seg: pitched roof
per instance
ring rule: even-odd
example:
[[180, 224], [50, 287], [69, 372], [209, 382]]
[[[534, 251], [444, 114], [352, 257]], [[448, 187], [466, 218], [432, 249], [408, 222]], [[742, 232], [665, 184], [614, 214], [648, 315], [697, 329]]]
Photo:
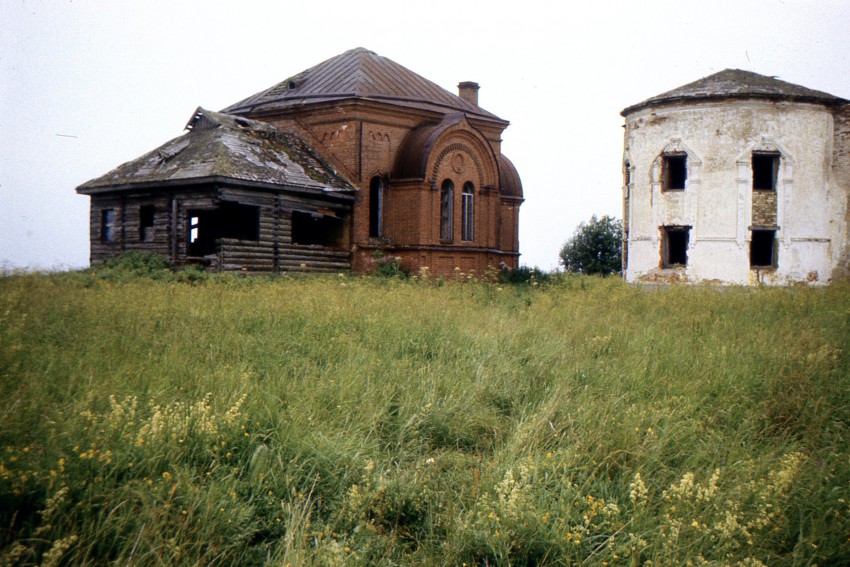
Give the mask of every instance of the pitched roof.
[[186, 127], [189, 131], [146, 154], [78, 187], [78, 193], [89, 194], [107, 190], [137, 188], [141, 186], [179, 184], [212, 180], [227, 180], [246, 183], [284, 186], [289, 189], [338, 193], [353, 192], [357, 189], [323, 160], [300, 138], [294, 134], [282, 131], [266, 123], [206, 110], [198, 107]]
[[506, 122], [487, 111], [463, 99], [393, 61], [364, 48], [355, 48], [322, 62], [263, 91], [225, 108], [223, 112], [238, 114], [249, 114], [312, 104], [350, 99], [362, 99], [382, 102], [398, 106], [427, 110], [442, 113], [461, 112], [484, 119]]
[[828, 105], [845, 104], [847, 100], [826, 93], [783, 81], [771, 76], [761, 75], [753, 72], [735, 69], [726, 69], [675, 89], [650, 98], [621, 111], [622, 116], [650, 106], [700, 100], [719, 99], [761, 99], [816, 103]]

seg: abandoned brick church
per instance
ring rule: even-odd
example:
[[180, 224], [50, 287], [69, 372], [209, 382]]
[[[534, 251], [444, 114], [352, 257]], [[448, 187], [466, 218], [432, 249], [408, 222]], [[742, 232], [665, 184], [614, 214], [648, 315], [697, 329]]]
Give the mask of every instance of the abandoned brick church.
[[501, 134], [510, 123], [478, 107], [478, 84], [460, 82], [459, 97], [386, 58], [359, 47], [332, 58], [217, 113], [198, 107], [186, 127], [188, 132], [145, 155], [77, 188], [78, 193], [91, 196], [90, 219], [91, 262], [95, 264], [128, 250], [160, 253], [176, 264], [200, 263], [214, 268], [256, 272], [370, 270], [376, 257], [383, 255], [401, 258], [402, 266], [413, 271], [426, 267], [436, 276], [456, 270], [484, 272], [488, 267], [518, 266], [518, 213], [524, 196], [517, 170], [500, 151]]

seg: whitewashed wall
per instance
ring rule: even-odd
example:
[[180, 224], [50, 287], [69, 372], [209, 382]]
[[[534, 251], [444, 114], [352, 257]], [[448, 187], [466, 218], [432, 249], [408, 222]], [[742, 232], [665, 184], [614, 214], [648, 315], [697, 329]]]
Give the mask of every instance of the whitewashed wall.
[[[831, 109], [815, 104], [783, 102], [729, 100], [720, 102], [701, 102], [640, 110], [626, 117], [624, 161], [631, 165], [630, 184], [622, 190], [628, 193], [628, 265], [625, 274], [627, 281], [715, 281], [739, 284], [785, 284], [795, 282], [825, 283], [830, 280], [842, 253], [846, 248], [848, 187], [838, 186], [832, 174], [833, 146], [833, 117]], [[750, 227], [752, 223], [752, 186], [751, 155], [754, 150], [768, 150], [781, 152], [777, 192], [778, 257], [776, 269], [752, 270], [749, 266]], [[665, 225], [690, 226], [687, 267], [660, 269], [661, 227]], [[688, 153], [688, 177], [684, 191], [661, 191], [661, 153], [681, 150]]]

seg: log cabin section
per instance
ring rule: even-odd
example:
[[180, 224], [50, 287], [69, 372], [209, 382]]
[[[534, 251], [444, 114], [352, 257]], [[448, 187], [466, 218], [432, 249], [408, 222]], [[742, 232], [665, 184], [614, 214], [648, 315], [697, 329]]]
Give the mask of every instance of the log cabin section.
[[140, 157], [76, 188], [78, 193], [91, 196], [90, 219], [91, 264], [97, 264], [128, 250], [159, 253], [176, 265], [199, 264], [215, 270], [236, 270], [257, 272], [350, 270], [350, 233], [352, 206], [357, 190], [298, 136], [262, 122], [197, 108], [186, 127], [187, 133]]

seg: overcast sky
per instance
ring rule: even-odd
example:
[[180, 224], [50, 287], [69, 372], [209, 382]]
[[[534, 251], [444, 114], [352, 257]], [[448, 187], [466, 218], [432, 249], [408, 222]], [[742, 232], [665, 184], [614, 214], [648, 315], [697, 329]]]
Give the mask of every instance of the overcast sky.
[[548, 269], [556, 267], [559, 247], [592, 214], [621, 217], [622, 108], [726, 68], [746, 69], [850, 99], [850, 2], [843, 0], [754, 0], [581, 2], [549, 1], [285, 0], [192, 1], [170, 0], [3, 0], [0, 13], [0, 270], [18, 268], [61, 269], [88, 266], [88, 198], [75, 194], [75, 187], [180, 135], [196, 106], [218, 110], [348, 49], [365, 46], [456, 93], [459, 81], [478, 81], [480, 106], [511, 122], [503, 137], [503, 152], [517, 165], [526, 197], [520, 216], [521, 263]]

